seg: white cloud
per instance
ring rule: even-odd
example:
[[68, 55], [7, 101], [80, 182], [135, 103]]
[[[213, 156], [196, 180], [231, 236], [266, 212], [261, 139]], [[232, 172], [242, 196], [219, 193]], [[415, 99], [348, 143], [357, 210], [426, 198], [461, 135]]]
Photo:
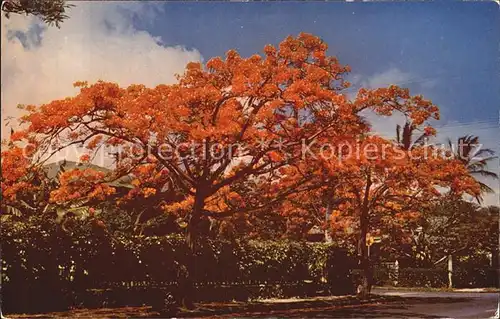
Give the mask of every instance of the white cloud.
[[[180, 46], [168, 47], [161, 43], [161, 39], [153, 37], [149, 33], [135, 29], [132, 23], [133, 19], [138, 17], [142, 20], [150, 21], [155, 18], [158, 12], [157, 8], [151, 4], [127, 3], [74, 2], [76, 6], [68, 10], [70, 18], [61, 25], [61, 30], [54, 27], [45, 27], [37, 18], [13, 15], [8, 19], [2, 16], [1, 80], [2, 84], [2, 124], [8, 116], [19, 116], [16, 104], [40, 104], [75, 94], [77, 90], [71, 85], [76, 81], [88, 81], [92, 83], [99, 79], [116, 82], [123, 86], [136, 83], [152, 86], [162, 83], [171, 83], [175, 81], [175, 74], [183, 72], [185, 66], [188, 62], [202, 60], [201, 54], [196, 50], [188, 50]], [[13, 35], [13, 31], [26, 37], [23, 41]], [[8, 132], [6, 127], [2, 125], [2, 135]]]
[[[363, 88], [372, 89], [384, 87], [391, 85], [398, 85], [403, 87], [414, 78], [411, 73], [404, 72], [396, 68], [389, 68], [388, 70], [368, 76], [364, 76], [357, 74], [350, 77], [354, 88]], [[404, 114], [396, 113], [389, 117], [376, 115], [374, 112], [367, 111], [362, 114], [371, 124], [374, 131], [387, 138], [395, 138], [396, 134], [396, 125], [403, 125], [405, 121]], [[351, 91], [352, 97], [356, 95], [356, 91]]]
[[398, 85], [404, 87], [410, 80], [416, 78], [412, 74], [402, 71], [397, 68], [392, 67], [387, 70], [383, 72], [377, 73], [369, 77], [365, 77], [357, 76], [358, 82], [361, 87], [372, 89], [382, 87], [386, 87], [390, 85]]

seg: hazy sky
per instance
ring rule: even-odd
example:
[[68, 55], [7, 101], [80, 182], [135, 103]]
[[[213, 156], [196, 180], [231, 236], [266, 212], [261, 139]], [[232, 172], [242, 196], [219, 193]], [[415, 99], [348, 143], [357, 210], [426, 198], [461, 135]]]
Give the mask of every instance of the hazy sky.
[[[76, 1], [61, 29], [48, 28], [32, 17], [13, 16], [9, 21], [2, 16], [2, 118], [19, 115], [15, 107], [19, 103], [42, 103], [76, 93], [71, 84], [78, 80], [110, 80], [121, 84], [142, 83], [149, 85], [174, 82], [174, 73], [181, 73], [185, 64], [193, 60], [206, 60], [235, 48], [244, 56], [260, 53], [265, 44], [277, 44], [286, 37], [304, 31], [320, 36], [330, 45], [329, 53], [338, 57], [341, 63], [350, 65], [352, 69], [349, 79], [353, 82], [353, 93], [360, 87], [377, 87], [395, 84], [410, 88], [411, 93], [424, 95], [440, 107], [443, 118], [435, 125], [441, 128], [440, 139], [468, 134], [479, 135], [487, 147], [499, 150], [500, 65], [498, 60], [500, 39], [500, 12], [498, 4], [491, 2], [390, 2], [384, 3], [334, 2], [216, 2], [90, 2]], [[393, 136], [395, 123], [401, 123], [401, 118], [374, 119], [374, 127], [383, 134]], [[488, 203], [497, 203], [497, 196], [488, 196]]]

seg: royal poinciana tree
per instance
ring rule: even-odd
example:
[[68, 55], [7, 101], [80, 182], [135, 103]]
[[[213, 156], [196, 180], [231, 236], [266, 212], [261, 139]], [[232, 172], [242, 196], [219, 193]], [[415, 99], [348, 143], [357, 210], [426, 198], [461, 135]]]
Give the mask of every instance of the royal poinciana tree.
[[372, 267], [366, 243], [367, 234], [380, 230], [386, 234], [390, 234], [396, 231], [403, 241], [410, 239], [412, 228], [416, 228], [425, 210], [443, 199], [452, 197], [458, 200], [464, 194], [479, 194], [479, 185], [460, 161], [453, 159], [449, 152], [430, 146], [415, 147], [408, 149], [375, 135], [370, 135], [344, 145], [340, 145], [335, 151], [317, 162], [327, 169], [320, 177], [323, 181], [323, 188], [294, 195], [285, 202], [284, 211], [304, 214], [312, 209], [307, 207], [308, 203], [317, 204], [318, 198], [323, 195], [324, 211], [328, 217], [327, 224], [339, 238], [356, 244], [361, 267], [364, 272], [363, 281], [359, 288], [362, 296], [370, 292], [372, 281]]
[[[388, 207], [390, 201], [386, 192], [371, 189], [390, 182], [391, 195], [414, 196], [408, 191], [414, 187], [423, 187], [429, 192], [434, 181], [431, 175], [421, 182], [409, 177], [405, 167], [391, 160], [374, 163], [357, 159], [342, 167], [335, 158], [326, 160], [321, 154], [325, 144], [336, 145], [351, 143], [371, 132], [360, 115], [366, 109], [387, 117], [394, 112], [401, 112], [419, 126], [429, 118], [437, 116], [438, 107], [419, 96], [410, 96], [407, 90], [396, 86], [372, 90], [361, 89], [355, 99], [351, 100], [343, 92], [350, 84], [343, 79], [349, 69], [327, 54], [327, 44], [309, 33], [286, 38], [277, 48], [269, 45], [264, 48], [264, 54], [242, 59], [236, 51], [229, 51], [224, 59], [214, 57], [204, 65], [191, 62], [176, 84], [148, 88], [142, 85], [132, 85], [123, 89], [114, 83], [100, 82], [94, 84], [78, 83], [80, 94], [39, 106], [25, 106], [27, 113], [21, 120], [23, 128], [12, 134], [8, 147], [2, 153], [2, 190], [5, 201], [15, 201], [16, 197], [34, 187], [30, 182], [47, 159], [71, 146], [79, 145], [83, 153], [81, 161], [90, 161], [105, 147], [119, 151], [111, 173], [98, 172], [91, 169], [66, 171], [60, 178], [60, 186], [51, 193], [51, 201], [60, 205], [82, 198], [104, 200], [116, 191], [109, 183], [126, 175], [133, 177], [134, 188], [122, 200], [152, 196], [161, 192], [166, 187], [174, 187], [183, 195], [179, 199], [165, 198], [161, 206], [165, 213], [176, 214], [186, 222], [190, 246], [194, 247], [203, 219], [220, 218], [264, 209], [267, 205], [274, 205], [303, 192], [327, 189], [341, 185], [342, 192], [359, 201], [351, 203], [347, 211], [360, 214], [362, 220], [377, 209], [373, 200], [379, 192], [388, 199], [383, 203]], [[366, 233], [366, 223], [361, 223], [361, 229]]]

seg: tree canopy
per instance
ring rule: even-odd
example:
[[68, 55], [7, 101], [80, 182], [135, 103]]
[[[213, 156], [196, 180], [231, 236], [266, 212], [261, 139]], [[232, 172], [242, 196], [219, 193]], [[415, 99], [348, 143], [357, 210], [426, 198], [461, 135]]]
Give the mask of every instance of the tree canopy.
[[330, 227], [358, 226], [356, 232], [363, 261], [367, 263], [365, 239], [370, 228], [416, 218], [424, 206], [445, 196], [479, 195], [479, 187], [462, 162], [435, 147], [417, 144], [407, 147], [378, 136], [362, 116], [364, 111], [370, 110], [381, 116], [389, 116], [396, 112], [403, 113], [412, 125], [422, 127], [430, 136], [436, 131], [425, 124], [430, 119], [439, 119], [438, 107], [421, 96], [411, 96], [409, 90], [393, 85], [386, 88], [362, 89], [350, 100], [344, 90], [351, 85], [344, 79], [350, 68], [327, 54], [328, 45], [312, 34], [301, 33], [296, 37], [287, 37], [277, 48], [268, 44], [264, 49], [264, 54], [243, 58], [234, 50], [228, 51], [225, 58], [216, 57], [204, 64], [190, 62], [176, 84], [149, 88], [139, 84], [122, 87], [110, 82], [74, 83], [81, 90], [77, 95], [38, 106], [23, 106], [26, 113], [21, 119], [22, 128], [12, 134], [2, 155], [2, 193], [6, 201], [14, 201], [25, 193], [35, 191], [39, 185], [30, 181], [39, 177], [43, 164], [55, 154], [75, 145], [82, 151], [81, 161], [88, 164], [104, 147], [116, 154], [113, 170], [99, 171], [92, 168], [68, 170], [61, 174], [58, 186], [51, 191], [49, 200], [57, 206], [83, 200], [104, 201], [117, 193], [112, 183], [126, 176], [131, 178], [132, 189], [118, 199], [118, 205], [139, 199], [155, 198], [144, 203], [182, 220], [187, 226], [189, 242], [193, 244], [199, 236], [201, 225], [209, 219], [235, 218], [250, 221], [250, 214], [271, 208], [297, 225], [305, 222], [312, 214], [303, 206], [323, 197], [331, 214]]

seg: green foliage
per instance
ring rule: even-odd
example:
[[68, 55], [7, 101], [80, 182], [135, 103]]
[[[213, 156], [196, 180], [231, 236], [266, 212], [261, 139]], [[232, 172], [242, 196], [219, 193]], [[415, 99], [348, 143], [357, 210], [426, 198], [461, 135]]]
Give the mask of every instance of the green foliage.
[[[293, 242], [252, 241], [246, 242], [229, 242], [208, 240], [201, 243], [193, 255], [182, 236], [142, 237], [112, 237], [107, 233], [84, 223], [71, 234], [64, 232], [54, 223], [40, 219], [29, 223], [12, 223], [2, 226], [2, 280], [4, 291], [4, 306], [11, 311], [18, 310], [41, 309], [48, 304], [60, 309], [70, 306], [96, 304], [95, 297], [89, 294], [89, 289], [111, 289], [115, 294], [105, 297], [116, 302], [125, 299], [124, 303], [153, 300], [149, 294], [164, 289], [175, 291], [186, 279], [198, 286], [195, 298], [211, 300], [217, 289], [221, 290], [218, 298], [232, 300], [237, 292], [222, 291], [222, 286], [263, 285], [267, 287], [278, 284], [282, 287], [273, 292], [257, 291], [250, 293], [238, 287], [240, 298], [272, 294], [295, 294], [291, 286], [300, 287], [310, 283], [327, 286], [331, 293], [343, 293], [352, 289], [352, 284], [348, 282], [351, 259], [345, 252], [331, 245]], [[59, 296], [58, 303], [54, 301], [54, 296]], [[110, 293], [100, 293], [102, 298]], [[43, 296], [37, 301], [33, 301], [37, 296]]]
[[424, 287], [443, 288], [448, 286], [448, 271], [444, 269], [434, 269], [408, 268], [404, 268], [399, 270], [398, 282], [398, 286], [405, 287]]
[[[399, 274], [397, 277], [397, 281], [394, 281], [389, 269], [379, 267], [374, 270], [374, 284], [378, 286], [387, 286], [410, 287], [422, 287], [443, 288], [448, 286], [448, 270], [432, 268], [403, 268], [399, 269]], [[355, 282], [360, 283], [362, 278], [362, 271], [357, 268], [354, 272]]]
[[[400, 268], [396, 286], [404, 287], [448, 288], [448, 271], [443, 268]], [[497, 287], [499, 274], [497, 269], [485, 267], [465, 267], [454, 267], [452, 278], [454, 288], [480, 288]], [[377, 268], [374, 272], [374, 280], [376, 285], [383, 286], [394, 286], [395, 282], [391, 275], [391, 271], [385, 268]]]
[[431, 268], [445, 261], [447, 255], [460, 256], [474, 256], [479, 254], [494, 253], [498, 247], [498, 225], [499, 207], [481, 207], [474, 203], [454, 198], [448, 198], [427, 210], [423, 211], [421, 218], [418, 222], [420, 228], [418, 232], [415, 224], [410, 231], [409, 241], [403, 242], [395, 236], [391, 237], [392, 241], [383, 247], [391, 249], [390, 254], [385, 253], [384, 258], [391, 260], [397, 259], [406, 267]]
[[453, 277], [453, 283], [456, 288], [473, 288], [480, 287], [482, 288], [499, 287], [500, 270], [495, 268], [483, 268], [461, 267], [454, 270]]
[[8, 19], [12, 13], [17, 14], [34, 15], [40, 18], [41, 20], [49, 25], [54, 25], [58, 27], [68, 17], [65, 13], [68, 8], [72, 7], [73, 5], [67, 4], [65, 0], [7, 0], [2, 2], [2, 10]]

